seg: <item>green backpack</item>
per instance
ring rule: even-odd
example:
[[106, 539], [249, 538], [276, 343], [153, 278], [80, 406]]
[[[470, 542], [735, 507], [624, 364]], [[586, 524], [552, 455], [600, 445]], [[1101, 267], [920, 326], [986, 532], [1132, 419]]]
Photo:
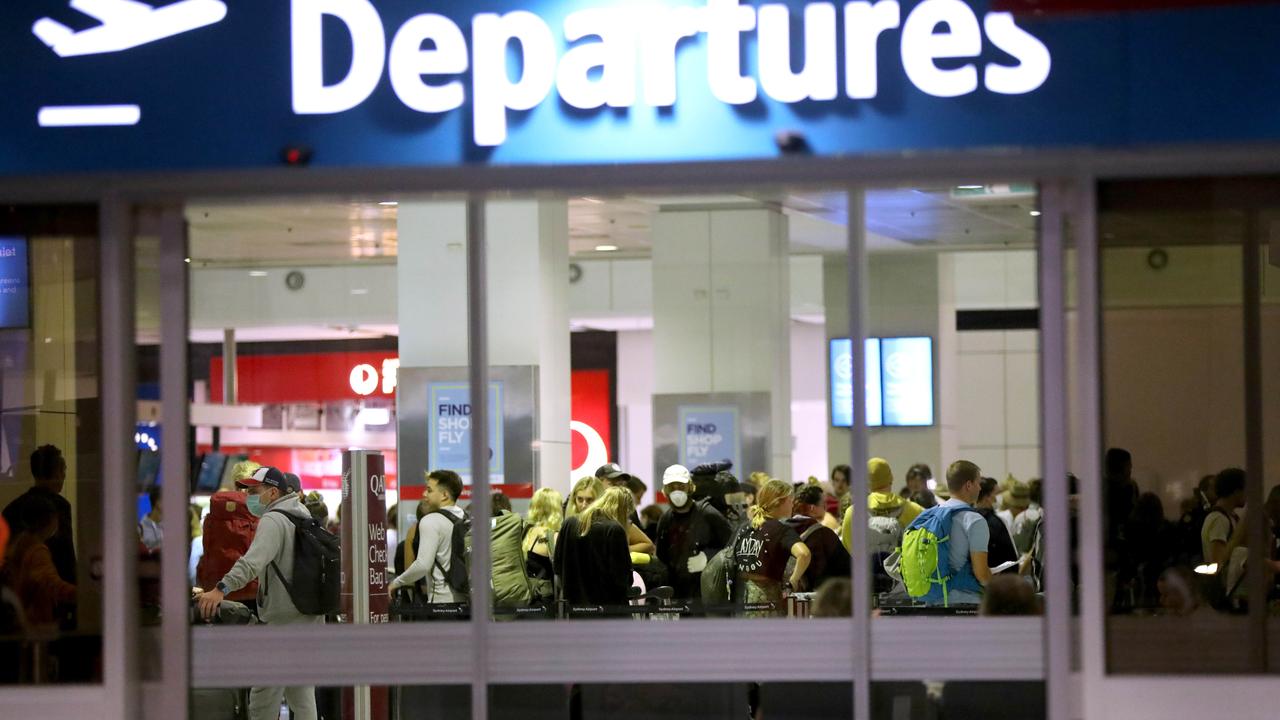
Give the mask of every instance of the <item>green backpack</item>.
[[522, 544], [526, 529], [525, 520], [519, 515], [505, 510], [501, 515], [491, 519], [491, 542], [493, 602], [496, 607], [522, 607], [530, 604], [533, 594], [527, 575], [525, 557]]
[[928, 509], [915, 518], [903, 534], [898, 568], [909, 595], [915, 599], [941, 599], [943, 605], [949, 605], [949, 586], [957, 569], [951, 567], [948, 549], [953, 515], [957, 512], [973, 512], [971, 508], [963, 506], [941, 505]]

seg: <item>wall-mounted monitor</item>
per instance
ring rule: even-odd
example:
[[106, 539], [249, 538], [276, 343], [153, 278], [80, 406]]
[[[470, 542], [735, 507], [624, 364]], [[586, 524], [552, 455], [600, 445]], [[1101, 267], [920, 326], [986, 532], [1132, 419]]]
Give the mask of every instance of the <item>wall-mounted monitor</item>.
[[226, 459], [222, 453], [216, 452], [210, 452], [201, 456], [195, 477], [195, 493], [212, 493], [217, 492], [221, 481]]
[[[897, 427], [934, 425], [932, 337], [903, 337], [898, 338], [867, 338], [864, 346], [866, 414], [868, 427], [892, 426]], [[836, 427], [851, 427], [853, 423], [853, 392], [852, 341], [838, 338], [830, 340], [829, 357], [831, 424]]]
[[28, 244], [27, 239], [19, 237], [0, 236], [0, 329], [30, 328], [30, 282]]

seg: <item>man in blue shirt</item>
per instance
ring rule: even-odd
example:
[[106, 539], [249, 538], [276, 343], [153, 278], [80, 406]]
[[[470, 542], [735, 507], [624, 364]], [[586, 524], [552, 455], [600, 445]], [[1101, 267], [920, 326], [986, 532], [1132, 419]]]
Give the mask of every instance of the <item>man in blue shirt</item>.
[[[972, 510], [981, 490], [981, 469], [972, 462], [961, 460], [953, 463], [947, 470], [946, 481], [952, 497], [940, 506], [958, 509], [952, 516], [950, 538], [948, 544], [950, 566], [953, 572], [952, 589], [948, 594], [947, 604], [979, 604], [982, 599], [982, 590], [992, 578], [988, 562], [989, 527], [981, 514]], [[940, 596], [936, 601], [930, 596], [925, 602], [940, 605], [944, 604]]]

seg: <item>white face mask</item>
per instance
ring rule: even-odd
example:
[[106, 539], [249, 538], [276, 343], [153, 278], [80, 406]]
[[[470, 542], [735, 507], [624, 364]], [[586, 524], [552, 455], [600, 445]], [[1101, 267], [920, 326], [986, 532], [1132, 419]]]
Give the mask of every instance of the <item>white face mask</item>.
[[689, 500], [688, 492], [683, 491], [674, 491], [668, 495], [672, 505], [676, 508], [682, 508], [686, 506]]

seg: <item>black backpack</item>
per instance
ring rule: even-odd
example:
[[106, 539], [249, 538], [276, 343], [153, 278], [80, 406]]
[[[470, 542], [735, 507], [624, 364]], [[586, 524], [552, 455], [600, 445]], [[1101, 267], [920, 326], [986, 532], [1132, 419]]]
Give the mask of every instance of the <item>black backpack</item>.
[[452, 523], [451, 546], [451, 558], [449, 570], [444, 573], [447, 585], [457, 593], [468, 595], [470, 591], [469, 580], [469, 572], [471, 548], [471, 517], [465, 514], [460, 518], [448, 510], [442, 509], [435, 512], [444, 516]]
[[341, 573], [341, 554], [339, 538], [330, 532], [318, 521], [310, 516], [303, 518], [281, 510], [271, 510], [286, 517], [295, 526], [295, 534], [292, 582], [285, 578], [277, 565], [273, 562], [271, 566], [286, 589], [296, 608], [304, 615], [332, 615], [340, 613]]

